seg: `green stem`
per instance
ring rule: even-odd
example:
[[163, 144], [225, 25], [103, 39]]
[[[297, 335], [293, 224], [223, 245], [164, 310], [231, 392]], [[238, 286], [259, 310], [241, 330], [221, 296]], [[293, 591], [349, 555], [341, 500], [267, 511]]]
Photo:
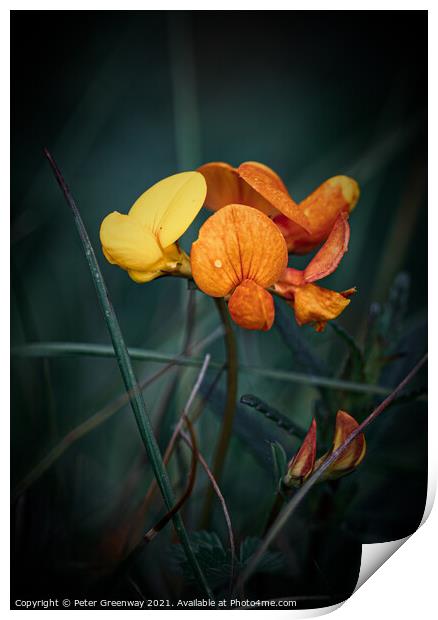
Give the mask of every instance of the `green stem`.
[[[391, 388], [384, 386], [374, 385], [337, 379], [318, 375], [301, 373], [290, 371], [245, 365], [238, 365], [239, 372], [254, 374], [266, 378], [316, 387], [326, 387], [330, 389], [386, 396], [391, 393]], [[24, 357], [63, 357], [72, 356], [115, 357], [113, 346], [87, 343], [55, 342], [42, 342], [13, 347], [11, 351], [13, 356]], [[128, 353], [133, 360], [163, 363], [172, 363], [183, 366], [202, 367], [202, 358], [173, 354], [169, 354], [138, 348], [129, 348]], [[212, 361], [209, 366], [210, 369], [222, 369], [224, 361]]]
[[[99, 266], [91, 243], [76, 204], [64, 179], [56, 163], [46, 148], [45, 154], [51, 166], [57, 181], [73, 214], [76, 226], [81, 239], [98, 297], [111, 338], [117, 360], [126, 389], [130, 395], [130, 401], [137, 425], [165, 503], [169, 511], [176, 501], [173, 492], [161, 455], [159, 448], [153, 433], [151, 423], [146, 411], [142, 393], [137, 383], [133, 370], [129, 354]], [[213, 595], [191, 546], [189, 538], [183, 522], [178, 512], [173, 517], [174, 526], [202, 591], [212, 600]]]
[[[223, 298], [215, 298], [215, 302], [225, 331], [225, 341], [227, 361], [227, 392], [220, 436], [216, 448], [212, 469], [212, 473], [219, 486], [231, 438], [236, 407], [238, 379], [237, 348], [236, 340], [226, 302]], [[207, 487], [201, 518], [201, 529], [207, 529], [209, 525], [214, 497], [214, 490], [212, 486]]]

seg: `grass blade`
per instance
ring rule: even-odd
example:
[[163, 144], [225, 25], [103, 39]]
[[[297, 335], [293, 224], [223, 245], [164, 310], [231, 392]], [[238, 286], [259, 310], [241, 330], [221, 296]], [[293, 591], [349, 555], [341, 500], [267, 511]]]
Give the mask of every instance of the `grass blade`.
[[[94, 251], [76, 204], [65, 181], [58, 167], [50, 153], [45, 148], [45, 154], [52, 168], [58, 183], [73, 214], [76, 226], [82, 242], [88, 264], [112, 342], [115, 354], [126, 389], [130, 395], [130, 401], [140, 434], [144, 444], [165, 503], [168, 509], [171, 510], [175, 502], [173, 491], [166, 471], [158, 445], [153, 434], [151, 423], [147, 413], [142, 393], [139, 388], [135, 377], [127, 348], [101, 272]], [[189, 538], [180, 515], [178, 513], [173, 516], [174, 527], [180, 539], [188, 560], [192, 567], [201, 588], [209, 598], [214, 598], [191, 547]]]
[[[336, 390], [340, 389], [350, 392], [365, 393], [386, 396], [391, 393], [391, 387], [342, 380], [314, 374], [308, 374], [285, 370], [246, 365], [238, 365], [239, 372], [248, 373], [277, 380], [311, 386], [316, 388], [320, 386]], [[111, 357], [115, 355], [113, 347], [108, 345], [85, 343], [55, 342], [43, 342], [13, 347], [11, 351], [12, 355], [22, 357], [59, 357], [84, 355], [102, 357]], [[172, 362], [178, 365], [196, 367], [202, 367], [202, 358], [173, 354], [169, 354], [138, 348], [129, 348], [128, 352], [132, 360], [149, 361], [160, 363], [167, 363]], [[212, 360], [209, 366], [210, 369], [223, 369], [224, 361], [216, 361]]]

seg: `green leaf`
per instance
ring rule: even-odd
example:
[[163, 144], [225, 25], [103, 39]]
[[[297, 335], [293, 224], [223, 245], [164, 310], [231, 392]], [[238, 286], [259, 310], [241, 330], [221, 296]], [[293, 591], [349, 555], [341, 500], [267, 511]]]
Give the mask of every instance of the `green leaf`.
[[282, 479], [286, 473], [287, 469], [287, 464], [288, 462], [286, 453], [283, 447], [280, 443], [275, 441], [270, 443], [273, 465], [274, 480], [275, 490], [278, 491], [279, 483]]
[[[225, 585], [230, 580], [231, 574], [231, 554], [229, 550], [225, 550], [219, 538], [215, 533], [206, 531], [191, 533], [190, 541], [197, 560], [206, 577], [213, 588], [219, 588]], [[181, 545], [173, 546], [170, 552], [173, 564], [181, 571], [188, 582], [194, 584], [196, 581], [192, 566], [187, 560]]]
[[[231, 562], [231, 556], [230, 551], [225, 549], [217, 535], [212, 532], [202, 531], [193, 533], [190, 538], [197, 560], [214, 588], [220, 588], [226, 585], [230, 580]], [[263, 556], [258, 566], [257, 572], [275, 574], [285, 571], [286, 564], [282, 553], [268, 550]], [[236, 568], [236, 574], [240, 573], [251, 559], [261, 542], [258, 538], [250, 537], [243, 540], [240, 546], [239, 557]], [[189, 583], [195, 582], [192, 568], [181, 549], [181, 545], [172, 546], [171, 556], [174, 566], [181, 571]]]

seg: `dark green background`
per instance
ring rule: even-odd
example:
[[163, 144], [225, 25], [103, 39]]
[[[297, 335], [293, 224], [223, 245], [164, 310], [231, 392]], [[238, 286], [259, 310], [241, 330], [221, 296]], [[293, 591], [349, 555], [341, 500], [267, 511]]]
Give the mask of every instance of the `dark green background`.
[[[340, 321], [357, 339], [363, 335], [371, 303], [384, 301], [394, 278], [401, 270], [410, 275], [411, 289], [400, 350], [405, 358], [390, 365], [379, 381], [391, 387], [412, 366], [426, 347], [427, 260], [426, 223], [427, 12], [25, 12], [12, 12], [12, 341], [14, 345], [36, 340], [105, 343], [109, 340], [74, 224], [41, 151], [45, 145], [53, 152], [74, 194], [93, 243], [128, 345], [178, 354], [183, 344], [188, 292], [185, 282], [160, 280], [140, 287], [102, 258], [98, 235], [100, 222], [110, 210], [127, 211], [138, 195], [159, 179], [214, 159], [234, 164], [255, 159], [270, 165], [283, 177], [293, 197], [300, 200], [328, 177], [346, 173], [357, 178], [363, 194], [351, 218], [351, 248], [336, 272], [322, 284], [340, 290], [356, 285], [359, 291]], [[119, 493], [142, 449], [131, 411], [127, 408], [75, 445], [14, 505], [13, 589], [21, 596], [50, 596], [67, 590], [84, 592], [95, 581], [92, 559], [110, 521], [127, 512], [146, 488], [151, 474], [146, 463], [126, 505], [118, 508]], [[357, 474], [337, 484], [345, 491], [340, 511], [325, 523], [330, 532], [318, 555], [321, 581], [294, 556], [287, 578], [274, 587], [268, 577], [258, 588], [270, 595], [346, 596], [354, 587], [360, 556], [360, 543], [404, 537], [417, 527], [424, 507], [426, 472], [426, 406], [419, 402], [393, 410], [368, 431], [368, 456]], [[65, 357], [48, 361], [12, 359], [12, 482], [14, 487], [60, 438], [123, 390], [115, 361]], [[244, 442], [234, 440], [223, 483], [238, 536], [259, 535], [273, 496], [270, 474]], [[244, 374], [239, 378], [239, 395], [252, 391], [306, 427], [310, 422], [317, 393], [313, 389]], [[236, 329], [242, 363], [305, 371], [274, 327], [269, 333], [250, 333]], [[330, 330], [320, 335], [305, 327], [301, 334], [332, 374], [340, 367], [344, 350]], [[165, 446], [171, 424], [186, 400], [197, 371], [181, 371], [159, 434], [160, 445]], [[157, 540], [142, 560], [144, 596], [165, 595], [166, 585], [147, 571], [159, 559], [168, 571]], [[214, 329], [219, 321], [211, 300], [197, 293], [195, 341]], [[219, 420], [207, 408], [200, 423], [200, 447], [209, 461]], [[153, 419], [172, 376], [171, 372], [144, 393]], [[307, 516], [290, 531], [290, 548], [302, 544]], [[182, 241], [187, 251], [206, 213], [202, 213]], [[159, 368], [156, 364], [134, 364], [141, 378]], [[214, 358], [223, 360], [223, 345], [219, 339], [209, 350]], [[205, 480], [201, 479], [190, 510], [196, 514], [196, 502]], [[215, 515], [215, 528], [223, 534], [221, 512]], [[150, 527], [161, 510], [158, 503], [148, 521]], [[289, 457], [297, 446], [285, 438]], [[252, 411], [242, 427], [253, 429], [251, 415]], [[289, 263], [302, 266], [307, 259], [299, 258]]]

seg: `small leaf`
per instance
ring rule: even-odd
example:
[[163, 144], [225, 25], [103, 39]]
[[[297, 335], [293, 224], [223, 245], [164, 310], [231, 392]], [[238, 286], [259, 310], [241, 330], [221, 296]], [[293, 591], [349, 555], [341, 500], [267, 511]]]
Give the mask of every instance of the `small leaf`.
[[287, 456], [285, 451], [283, 447], [280, 443], [275, 441], [270, 443], [273, 465], [274, 480], [275, 490], [279, 489], [278, 488], [279, 482], [283, 477], [287, 470]]
[[[229, 550], [225, 550], [219, 538], [216, 533], [205, 531], [191, 533], [190, 541], [197, 560], [207, 579], [212, 587], [217, 588], [225, 585], [230, 580], [231, 564], [231, 554]], [[178, 567], [189, 583], [195, 584], [196, 581], [192, 566], [187, 559], [180, 544], [176, 545], [172, 545], [171, 555], [172, 563]]]

